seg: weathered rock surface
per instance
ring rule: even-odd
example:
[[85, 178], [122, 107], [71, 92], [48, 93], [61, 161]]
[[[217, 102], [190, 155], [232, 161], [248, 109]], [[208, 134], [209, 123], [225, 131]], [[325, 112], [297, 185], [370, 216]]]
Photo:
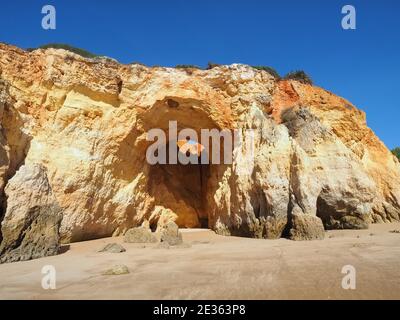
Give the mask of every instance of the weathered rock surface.
[[[320, 88], [293, 81], [277, 80], [268, 73], [242, 64], [215, 67], [209, 70], [191, 70], [119, 64], [112, 60], [83, 58], [67, 51], [51, 49], [26, 52], [15, 47], [0, 44], [0, 95], [4, 109], [0, 142], [0, 185], [6, 185], [20, 165], [40, 164], [46, 168], [49, 184], [63, 212], [63, 218], [60, 232], [63, 243], [122, 234], [148, 220], [153, 231], [174, 220], [180, 227], [209, 227], [220, 234], [270, 238], [282, 237], [290, 222], [293, 209], [298, 207], [303, 214], [320, 217], [326, 228], [365, 228], [372, 222], [400, 221], [400, 163], [367, 126], [365, 114], [346, 100]], [[201, 129], [254, 129], [254, 162], [249, 147], [233, 151], [238, 156], [232, 165], [149, 165], [144, 156], [152, 142], [146, 141], [146, 133], [153, 128], [168, 129], [169, 120], [177, 121], [179, 129], [190, 128], [199, 133]]]
[[116, 265], [108, 269], [101, 274], [104, 275], [120, 275], [129, 274], [130, 272], [128, 267], [124, 265]]
[[98, 251], [100, 252], [117, 253], [121, 253], [126, 251], [126, 250], [122, 245], [115, 243], [110, 243], [106, 245], [101, 249]]
[[60, 241], [59, 230], [62, 218], [61, 210], [54, 198], [47, 178], [45, 168], [40, 165], [34, 165], [30, 166], [22, 166], [17, 173], [9, 182], [5, 190], [7, 198], [7, 210], [2, 225], [3, 240], [0, 247], [0, 262], [10, 262], [28, 260], [57, 254], [60, 246]]
[[289, 236], [293, 240], [320, 240], [324, 239], [325, 235], [325, 230], [322, 222], [320, 218], [312, 215], [304, 214], [293, 213], [291, 219], [292, 217], [292, 225]]
[[153, 234], [151, 230], [145, 227], [141, 226], [141, 227], [132, 228], [127, 231], [124, 236], [124, 242], [129, 243], [154, 243], [158, 241], [157, 237]]
[[[6, 207], [6, 201], [4, 193], [4, 189], [7, 182], [16, 172], [26, 155], [26, 149], [29, 144], [28, 136], [22, 132], [23, 122], [20, 115], [13, 106], [15, 103], [9, 92], [9, 83], [1, 78], [1, 71], [0, 73], [0, 222], [4, 215]], [[0, 230], [0, 244], [2, 239], [2, 235]]]
[[160, 235], [160, 239], [161, 243], [165, 243], [169, 245], [170, 246], [174, 246], [179, 245], [183, 243], [182, 236], [178, 226], [175, 222], [171, 221], [165, 225], [160, 231], [161, 237]]

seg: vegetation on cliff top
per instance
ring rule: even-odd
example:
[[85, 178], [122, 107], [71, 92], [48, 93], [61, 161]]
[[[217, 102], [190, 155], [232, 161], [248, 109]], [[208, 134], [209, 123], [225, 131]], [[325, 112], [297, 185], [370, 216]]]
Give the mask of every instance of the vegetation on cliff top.
[[288, 73], [284, 78], [284, 79], [289, 80], [293, 80], [298, 81], [305, 84], [313, 85], [313, 82], [310, 76], [302, 70], [296, 70], [298, 71], [293, 71]]
[[175, 66], [175, 68], [182, 69], [201, 69], [200, 67], [196, 65], [186, 64], [179, 64]]
[[51, 43], [39, 47], [37, 48], [28, 48], [27, 51], [32, 51], [38, 49], [46, 49], [50, 48], [59, 49], [63, 49], [77, 54], [83, 57], [88, 58], [94, 58], [99, 56], [97, 55], [96, 55], [86, 50], [68, 45], [68, 44], [55, 43]]
[[400, 147], [396, 147], [396, 148], [392, 150], [392, 152], [400, 161]]
[[[43, 45], [37, 48], [28, 48], [27, 51], [32, 51], [38, 49], [46, 49], [50, 48], [67, 50], [74, 53], [86, 58], [95, 58], [99, 56], [88, 51], [83, 49], [72, 46], [67, 44], [57, 43], [48, 43], [50, 44]], [[305, 84], [313, 85], [313, 82], [311, 78], [307, 73], [302, 70], [296, 70], [288, 73], [283, 79], [290, 80], [295, 80]], [[272, 75], [275, 79], [280, 80], [282, 78], [277, 71], [273, 68], [268, 66], [259, 65], [257, 66], [251, 66], [255, 69], [265, 71]], [[188, 64], [179, 64], [175, 66], [175, 68], [184, 69], [204, 69], [196, 65]], [[209, 70], [220, 65], [209, 61], [205, 69]]]
[[[298, 71], [293, 71], [288, 73], [283, 79], [288, 80], [293, 80], [298, 81], [305, 84], [313, 85], [313, 82], [311, 78], [305, 71], [301, 70], [296, 70]], [[283, 78], [279, 75], [279, 74], [274, 68], [267, 66], [251, 66], [254, 68], [258, 70], [262, 70], [267, 72], [272, 75], [275, 79], [279, 80]]]
[[[273, 68], [268, 66], [251, 66], [252, 68], [265, 71], [272, 75], [277, 80], [281, 79], [281, 77], [277, 71]], [[175, 66], [175, 68], [182, 69], [197, 69], [204, 70], [204, 69], [196, 65], [188, 64], [180, 64]], [[205, 69], [210, 70], [216, 67], [221, 66], [221, 64], [214, 63], [209, 61]]]
[[281, 77], [277, 71], [273, 68], [268, 66], [252, 66], [254, 69], [261, 70], [265, 71], [272, 75], [275, 79], [281, 79]]

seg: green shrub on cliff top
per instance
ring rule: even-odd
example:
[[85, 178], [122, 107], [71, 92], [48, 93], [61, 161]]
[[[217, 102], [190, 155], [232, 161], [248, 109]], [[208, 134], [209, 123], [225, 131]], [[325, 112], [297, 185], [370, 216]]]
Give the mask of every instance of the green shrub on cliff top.
[[398, 147], [394, 149], [393, 148], [392, 152], [400, 161], [400, 147]]
[[[77, 54], [83, 57], [90, 58], [94, 58], [98, 56], [96, 55], [83, 49], [74, 47], [66, 44], [56, 43], [51, 43], [39, 47], [36, 49], [46, 49], [50, 48], [59, 49], [63, 49]], [[31, 51], [36, 50], [32, 48], [29, 48], [26, 50]]]
[[304, 71], [300, 70], [296, 71], [293, 71], [288, 73], [284, 78], [284, 79], [291, 80], [295, 80], [305, 84], [313, 85], [313, 82], [310, 76], [305, 73]]
[[279, 74], [274, 68], [266, 66], [252, 66], [254, 69], [261, 70], [265, 71], [274, 77], [274, 78], [279, 80], [281, 78]]
[[175, 66], [175, 68], [182, 69], [201, 69], [200, 67], [196, 65], [186, 64], [179, 64]]
[[208, 62], [207, 67], [206, 69], [209, 70], [213, 69], [213, 68], [221, 66], [221, 64], [216, 63], [212, 62]]

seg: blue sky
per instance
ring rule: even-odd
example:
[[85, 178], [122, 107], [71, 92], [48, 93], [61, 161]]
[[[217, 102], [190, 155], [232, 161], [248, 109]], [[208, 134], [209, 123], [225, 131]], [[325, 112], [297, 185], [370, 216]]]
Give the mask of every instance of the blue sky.
[[[292, 70], [303, 69], [312, 76], [316, 84], [346, 98], [367, 113], [368, 124], [390, 149], [400, 144], [398, 130], [400, 114], [400, 103], [398, 97], [400, 90], [400, 0], [350, 0], [346, 1], [328, 0], [245, 1], [231, 0], [153, 0], [139, 1], [117, 0], [110, 1], [100, 0], [50, 0], [40, 1], [13, 0], [2, 3], [0, 15], [0, 41], [14, 44], [20, 47], [34, 47], [51, 42], [67, 43], [96, 53], [113, 57], [124, 63], [137, 61], [150, 65], [174, 66], [178, 64], [193, 64], [204, 66], [209, 61], [224, 64], [239, 62], [254, 65], [266, 65], [274, 67], [282, 75]], [[46, 30], [41, 29], [41, 7], [47, 4], [55, 5], [57, 12], [57, 30]], [[357, 30], [343, 30], [341, 26], [341, 7], [347, 4], [355, 6], [357, 14]]]

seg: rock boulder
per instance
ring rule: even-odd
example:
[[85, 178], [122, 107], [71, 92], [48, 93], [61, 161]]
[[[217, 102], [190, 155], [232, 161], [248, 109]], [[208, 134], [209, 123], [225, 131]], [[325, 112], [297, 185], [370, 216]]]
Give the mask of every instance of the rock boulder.
[[158, 240], [156, 236], [154, 235], [150, 229], [143, 226], [140, 227], [132, 228], [127, 231], [124, 236], [124, 242], [129, 243], [156, 243]]
[[10, 262], [28, 260], [57, 254], [60, 246], [60, 241], [59, 230], [62, 219], [62, 212], [55, 199], [48, 181], [45, 168], [40, 165], [31, 165], [29, 166], [22, 166], [14, 177], [10, 180], [5, 189], [7, 200], [7, 210], [1, 226], [3, 237], [0, 247], [1, 262]]
[[325, 236], [325, 232], [323, 224], [320, 218], [318, 217], [306, 214], [293, 214], [291, 223], [292, 225], [290, 231], [289, 238], [293, 240], [322, 240]]
[[161, 243], [165, 243], [171, 246], [174, 246], [179, 245], [183, 243], [182, 236], [182, 235], [177, 224], [171, 221], [172, 222], [167, 223], [159, 232], [160, 232], [160, 239]]

